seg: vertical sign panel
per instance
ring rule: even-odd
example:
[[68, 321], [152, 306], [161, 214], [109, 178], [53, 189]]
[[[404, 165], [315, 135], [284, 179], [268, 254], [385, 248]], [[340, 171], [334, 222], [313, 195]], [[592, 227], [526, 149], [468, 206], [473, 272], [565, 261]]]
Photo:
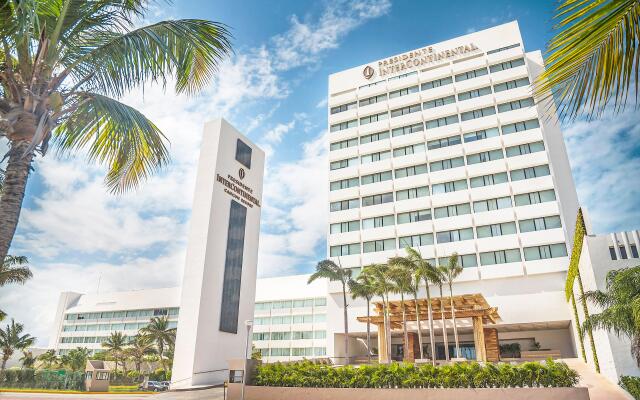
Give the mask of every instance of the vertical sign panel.
[[237, 202], [231, 199], [227, 241], [226, 254], [223, 283], [219, 331], [233, 333], [237, 333], [242, 271], [247, 208]]

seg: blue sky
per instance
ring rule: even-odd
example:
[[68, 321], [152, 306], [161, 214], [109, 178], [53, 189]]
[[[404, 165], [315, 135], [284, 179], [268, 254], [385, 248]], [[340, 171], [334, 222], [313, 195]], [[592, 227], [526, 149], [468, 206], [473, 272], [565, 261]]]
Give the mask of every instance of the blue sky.
[[[328, 1], [183, 1], [151, 7], [147, 22], [172, 18], [205, 18], [227, 23], [234, 34], [235, 55], [223, 64], [218, 79], [197, 98], [186, 98], [150, 85], [123, 98], [153, 120], [171, 140], [172, 164], [135, 193], [118, 197], [109, 195], [102, 184], [103, 170], [85, 163], [82, 157], [56, 158], [53, 153], [37, 161], [29, 185], [19, 229], [11, 253], [29, 256], [35, 276], [24, 288], [3, 288], [2, 308], [27, 325], [27, 330], [40, 338], [39, 344], [45, 346], [59, 292], [66, 290], [85, 292], [106, 291], [176, 286], [181, 278], [198, 151], [203, 122], [222, 115], [264, 148], [268, 153], [258, 273], [267, 276], [309, 272], [325, 254], [327, 165], [326, 116], [327, 77], [330, 73], [509, 21], [518, 19], [527, 52], [543, 48], [550, 37], [554, 2], [535, 1], [418, 2], [382, 0]], [[624, 114], [596, 121], [566, 124], [564, 132], [581, 203], [587, 207], [596, 233], [640, 227], [640, 197], [638, 181], [640, 166], [640, 117], [630, 109]]]

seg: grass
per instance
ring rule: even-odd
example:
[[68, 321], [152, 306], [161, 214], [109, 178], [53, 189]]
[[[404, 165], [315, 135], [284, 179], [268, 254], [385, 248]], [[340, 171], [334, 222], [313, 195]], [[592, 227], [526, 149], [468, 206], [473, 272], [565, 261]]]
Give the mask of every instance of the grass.
[[[44, 389], [22, 388], [0, 388], [0, 393], [7, 392], [35, 393], [50, 394], [85, 394], [90, 393], [85, 391], [67, 390]], [[110, 386], [108, 392], [89, 392], [92, 394], [154, 394], [154, 392], [142, 391], [137, 390], [137, 385], [131, 386]]]

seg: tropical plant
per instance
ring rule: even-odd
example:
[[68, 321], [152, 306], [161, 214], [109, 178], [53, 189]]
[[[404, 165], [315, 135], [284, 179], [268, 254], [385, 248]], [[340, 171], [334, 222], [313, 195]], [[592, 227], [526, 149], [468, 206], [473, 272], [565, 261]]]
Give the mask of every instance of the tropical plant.
[[101, 345], [109, 354], [115, 362], [115, 373], [119, 372], [118, 371], [118, 365], [121, 360], [123, 364], [123, 369], [125, 369], [124, 352], [125, 347], [127, 343], [126, 339], [122, 332], [116, 331], [117, 332], [112, 332], [105, 342], [104, 341]]
[[394, 288], [393, 284], [389, 276], [389, 269], [387, 265], [383, 264], [371, 264], [363, 267], [361, 274], [364, 274], [370, 277], [375, 289], [376, 294], [382, 299], [383, 305], [383, 327], [386, 339], [384, 349], [379, 349], [379, 354], [385, 354], [387, 363], [391, 363], [391, 335], [389, 305], [389, 294], [393, 292]]
[[73, 372], [78, 371], [84, 371], [86, 364], [88, 358], [90, 354], [90, 350], [86, 348], [82, 347], [77, 347], [79, 348], [72, 349], [67, 353], [61, 356], [61, 364], [68, 368]]
[[613, 111], [617, 112], [624, 108], [629, 94], [630, 85], [634, 83], [636, 102], [638, 94], [639, 57], [638, 46], [640, 39], [640, 2], [636, 0], [563, 0], [558, 7], [555, 19], [559, 22], [553, 27], [557, 32], [550, 42], [547, 48], [546, 70], [539, 76], [535, 86], [535, 93], [540, 96], [554, 96], [560, 101], [560, 115], [572, 119], [582, 114], [589, 118], [601, 115], [613, 99]]
[[331, 281], [339, 281], [342, 287], [343, 307], [344, 335], [345, 363], [348, 364], [350, 359], [349, 350], [348, 321], [347, 286], [352, 274], [350, 269], [343, 268], [332, 261], [327, 259], [319, 262], [316, 266], [316, 271], [308, 278], [308, 284], [320, 278], [328, 279]]
[[169, 321], [167, 316], [163, 316], [159, 317], [153, 317], [148, 325], [140, 329], [140, 333], [149, 337], [155, 343], [159, 358], [160, 358], [160, 362], [164, 370], [166, 370], [165, 352], [171, 347], [173, 347], [175, 343], [176, 333], [176, 328], [171, 328], [169, 325]]
[[631, 342], [631, 353], [640, 367], [640, 320], [637, 316], [640, 316], [640, 265], [635, 267], [612, 270], [607, 273], [605, 281], [605, 290], [586, 291], [584, 295], [584, 299], [601, 309], [601, 312], [589, 315], [582, 324], [583, 331], [589, 329], [601, 329], [610, 331], [619, 336], [624, 336], [629, 338]]
[[43, 369], [50, 369], [56, 366], [59, 362], [58, 356], [56, 354], [55, 350], [51, 349], [50, 349], [38, 356], [37, 358], [40, 362]]
[[5, 329], [0, 329], [0, 351], [2, 351], [2, 362], [0, 366], [0, 375], [4, 372], [7, 360], [12, 356], [15, 350], [24, 350], [29, 347], [35, 342], [36, 338], [28, 334], [23, 334], [24, 326], [20, 323], [16, 323], [12, 317], [11, 323], [6, 325]]
[[457, 253], [453, 253], [448, 259], [448, 263], [439, 267], [445, 282], [449, 288], [449, 295], [452, 318], [455, 343], [456, 358], [460, 358], [460, 351], [455, 312], [452, 287], [455, 280], [463, 271], [463, 267], [459, 265], [459, 258]]
[[445, 358], [448, 362], [450, 358], [449, 353], [449, 347], [447, 331], [445, 314], [445, 310], [443, 290], [443, 286], [445, 282], [445, 279], [442, 273], [442, 268], [437, 268], [438, 277], [436, 282], [433, 282], [439, 287], [439, 298], [441, 318], [442, 326], [443, 338], [443, 342], [445, 354]]
[[403, 257], [393, 257], [388, 259], [388, 265], [390, 269], [388, 275], [393, 284], [393, 293], [400, 294], [401, 300], [401, 306], [403, 333], [403, 341], [404, 357], [406, 358], [409, 348], [409, 344], [407, 326], [406, 307], [404, 299], [404, 295], [410, 293], [412, 289], [413, 279], [413, 275], [411, 270], [408, 265], [409, 263], [407, 259]]
[[632, 376], [620, 376], [619, 385], [629, 393], [635, 400], [640, 400], [640, 377]]
[[9, 141], [4, 186], [0, 206], [0, 260], [6, 256], [16, 229], [31, 164], [37, 152], [44, 156], [52, 142], [60, 154], [70, 154], [85, 150], [89, 160], [98, 162], [107, 168], [105, 183], [110, 191], [119, 193], [137, 187], [145, 178], [168, 163], [166, 138], [158, 128], [138, 111], [116, 100], [129, 91], [151, 81], [166, 85], [175, 79], [175, 92], [194, 95], [209, 83], [222, 59], [230, 53], [230, 35], [224, 24], [198, 19], [168, 20], [145, 26], [137, 25], [147, 13], [147, 0], [124, 1], [114, 0], [94, 1], [45, 0], [41, 1], [3, 1], [0, 6], [0, 135]]
[[372, 355], [371, 348], [370, 313], [370, 304], [372, 299], [376, 294], [376, 289], [371, 276], [364, 274], [360, 274], [354, 279], [350, 279], [348, 283], [349, 289], [353, 299], [361, 298], [366, 301], [367, 317], [367, 355], [370, 364]]
[[[23, 256], [15, 256], [7, 255], [0, 266], [0, 287], [10, 284], [16, 283], [19, 284], [24, 284], [28, 279], [32, 277], [32, 273], [28, 267], [28, 259]], [[0, 310], [0, 322], [6, 317], [6, 313]]]
[[33, 355], [32, 351], [29, 351], [23, 350], [23, 356], [18, 360], [21, 362], [22, 368], [33, 368], [36, 361], [36, 359]]
[[135, 365], [135, 370], [139, 376], [141, 370], [141, 366], [143, 361], [145, 357], [156, 353], [154, 346], [154, 342], [153, 338], [147, 335], [137, 334], [133, 339], [129, 346], [124, 351], [125, 355], [133, 360]]

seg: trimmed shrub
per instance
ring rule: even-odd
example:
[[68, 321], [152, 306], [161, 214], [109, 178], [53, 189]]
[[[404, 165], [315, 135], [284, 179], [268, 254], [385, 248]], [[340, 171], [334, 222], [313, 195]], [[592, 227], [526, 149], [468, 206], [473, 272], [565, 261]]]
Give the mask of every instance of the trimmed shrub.
[[58, 370], [37, 370], [25, 368], [23, 369], [10, 369], [5, 371], [4, 375], [0, 381], [0, 387], [36, 389], [54, 389], [77, 390], [84, 390], [84, 372], [79, 371], [75, 372]]
[[487, 388], [510, 387], [574, 387], [578, 382], [579, 375], [562, 362], [555, 362], [549, 358], [545, 363], [529, 362], [518, 365], [488, 363], [484, 365], [475, 362], [461, 363], [435, 367], [431, 365], [414, 366], [414, 364], [398, 363], [373, 365], [333, 367], [306, 361], [285, 364], [277, 363], [258, 366], [254, 386], [333, 388]]
[[632, 376], [621, 376], [618, 384], [630, 394], [637, 400], [640, 400], [640, 377]]

